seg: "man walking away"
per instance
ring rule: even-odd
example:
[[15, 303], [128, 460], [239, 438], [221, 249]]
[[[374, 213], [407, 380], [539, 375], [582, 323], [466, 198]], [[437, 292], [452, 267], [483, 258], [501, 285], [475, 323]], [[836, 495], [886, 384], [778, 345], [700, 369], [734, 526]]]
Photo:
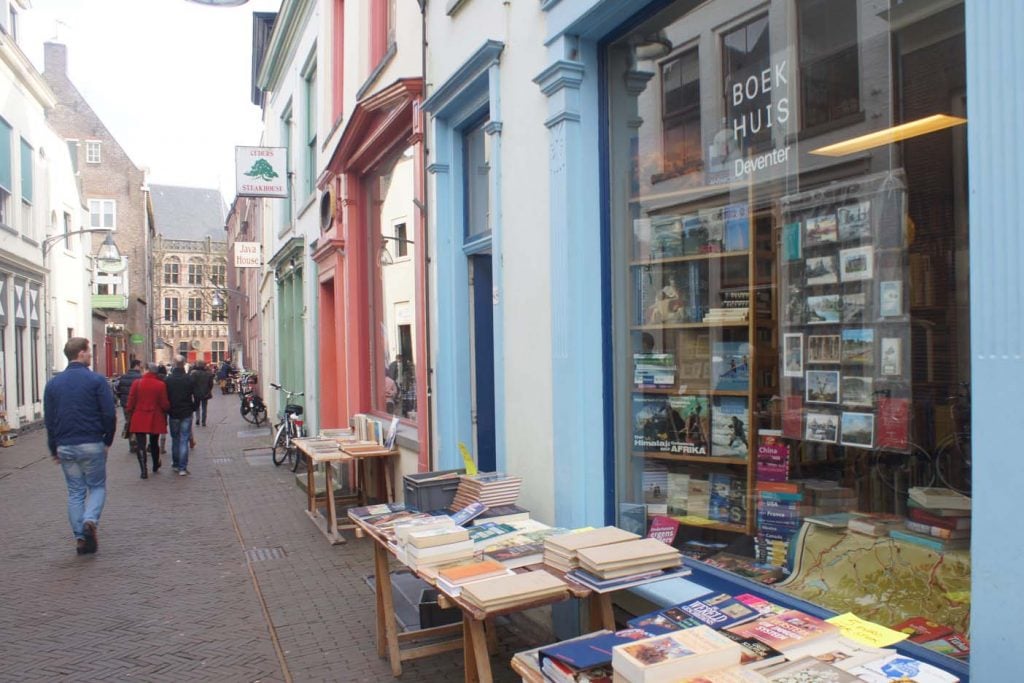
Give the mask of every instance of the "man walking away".
[[146, 456], [147, 447], [151, 455], [154, 475], [161, 467], [159, 441], [160, 435], [165, 434], [167, 430], [167, 413], [169, 406], [166, 384], [157, 373], [159, 366], [155, 363], [149, 363], [146, 372], [141, 379], [134, 384], [130, 390], [127, 411], [131, 414], [130, 431], [138, 439], [138, 450], [137, 455], [142, 479], [148, 479]]
[[68, 492], [68, 517], [76, 542], [76, 553], [81, 554], [94, 553], [98, 546], [97, 529], [105, 501], [106, 464], [107, 452], [116, 432], [116, 407], [107, 380], [89, 369], [91, 357], [89, 340], [74, 336], [65, 344], [64, 353], [69, 362], [68, 367], [49, 381], [44, 389], [44, 411], [50, 455], [62, 467]]
[[212, 396], [213, 376], [207, 369], [205, 361], [199, 359], [190, 374], [193, 379], [195, 387], [196, 402], [195, 409], [195, 424], [198, 425], [206, 426], [207, 416], [207, 405], [209, 400]]
[[195, 382], [191, 376], [186, 374], [184, 368], [186, 360], [183, 356], [179, 355], [174, 357], [174, 366], [166, 380], [169, 404], [169, 427], [171, 438], [172, 468], [181, 476], [188, 475], [189, 443], [191, 438], [193, 411], [196, 400]]
[[[126, 408], [131, 387], [142, 376], [141, 369], [141, 361], [136, 358], [131, 361], [129, 371], [122, 375], [119, 379], [116, 386], [116, 391], [118, 402], [123, 407], [125, 421], [129, 421], [129, 416]], [[130, 450], [132, 454], [136, 454], [136, 441], [129, 435], [129, 440]]]

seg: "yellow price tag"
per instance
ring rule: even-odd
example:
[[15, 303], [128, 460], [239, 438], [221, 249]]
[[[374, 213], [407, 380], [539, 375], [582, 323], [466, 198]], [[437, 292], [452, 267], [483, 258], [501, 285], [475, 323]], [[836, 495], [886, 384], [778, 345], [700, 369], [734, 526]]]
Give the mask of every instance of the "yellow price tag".
[[458, 446], [464, 462], [467, 475], [474, 476], [477, 474], [477, 467], [468, 449], [464, 443], [459, 442]]

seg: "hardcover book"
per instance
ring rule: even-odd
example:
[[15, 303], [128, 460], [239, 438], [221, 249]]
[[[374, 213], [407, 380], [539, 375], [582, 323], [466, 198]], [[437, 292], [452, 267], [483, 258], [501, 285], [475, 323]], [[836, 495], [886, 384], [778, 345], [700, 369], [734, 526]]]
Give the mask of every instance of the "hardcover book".
[[450, 515], [453, 522], [458, 525], [464, 525], [484, 512], [488, 506], [478, 502], [474, 502], [455, 512]]
[[955, 632], [953, 628], [943, 625], [920, 616], [916, 616], [903, 621], [893, 626], [894, 630], [903, 632], [909, 634], [909, 640], [918, 643], [923, 643], [949, 635]]
[[634, 353], [633, 357], [634, 367], [634, 384], [638, 387], [672, 387], [675, 383], [675, 358], [673, 354], [667, 353]]
[[692, 628], [613, 647], [613, 667], [616, 673], [632, 683], [666, 683], [739, 664], [742, 655], [742, 647], [706, 626], [697, 626]]
[[721, 342], [715, 341], [713, 345], [712, 354], [712, 368], [713, 388], [717, 390], [745, 391], [749, 388], [750, 368], [750, 344], [746, 342]]
[[892, 529], [889, 534], [894, 539], [915, 544], [927, 548], [936, 552], [941, 553], [953, 550], [961, 550], [970, 548], [970, 538], [966, 538], [945, 540], [916, 533], [906, 530]]
[[604, 666], [610, 666], [612, 661], [612, 650], [615, 646], [629, 643], [648, 638], [651, 635], [639, 629], [625, 629], [613, 633], [601, 632], [574, 640], [543, 647], [538, 651], [541, 663], [546, 659], [555, 659], [578, 670], [584, 670]]
[[712, 417], [712, 444], [711, 455], [746, 458], [749, 450], [748, 436], [749, 432], [749, 418], [746, 399], [741, 397], [715, 396]]
[[726, 206], [724, 210], [725, 230], [724, 251], [746, 251], [749, 247], [749, 235], [750, 227], [749, 222], [748, 207], [746, 203], [734, 203]]
[[633, 394], [632, 399], [633, 421], [633, 450], [700, 455], [707, 455], [708, 435], [708, 398], [695, 396], [656, 396]]
[[875, 444], [878, 449], [906, 450], [908, 446], [908, 438], [910, 403], [909, 399], [878, 397], [877, 402], [877, 417], [875, 423]]
[[766, 616], [751, 622], [738, 625], [729, 629], [732, 633], [745, 637], [752, 637], [780, 651], [785, 652], [798, 646], [807, 644], [817, 639], [840, 634], [838, 627], [812, 616], [796, 610], [788, 610], [779, 614]]

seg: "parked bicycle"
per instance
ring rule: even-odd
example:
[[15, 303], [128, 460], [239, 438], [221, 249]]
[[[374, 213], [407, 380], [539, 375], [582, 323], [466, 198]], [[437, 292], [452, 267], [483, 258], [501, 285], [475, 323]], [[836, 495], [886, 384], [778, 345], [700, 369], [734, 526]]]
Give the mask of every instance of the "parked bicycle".
[[254, 390], [258, 380], [254, 373], [242, 373], [239, 384], [240, 412], [244, 420], [258, 426], [267, 421], [267, 410], [264, 401]]
[[285, 407], [281, 422], [275, 426], [275, 433], [272, 451], [272, 460], [276, 467], [287, 461], [291, 463], [293, 472], [297, 471], [301, 459], [294, 444], [292, 443], [293, 439], [305, 436], [304, 422], [301, 418], [304, 411], [301, 405], [291, 403], [293, 398], [304, 396], [304, 392], [291, 392], [280, 385], [271, 383], [271, 387], [285, 394]]

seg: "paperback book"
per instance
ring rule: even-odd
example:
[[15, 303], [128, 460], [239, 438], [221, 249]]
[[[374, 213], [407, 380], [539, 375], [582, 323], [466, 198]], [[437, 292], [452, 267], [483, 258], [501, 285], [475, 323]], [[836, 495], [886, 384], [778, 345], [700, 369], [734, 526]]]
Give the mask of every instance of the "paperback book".
[[750, 368], [750, 344], [746, 342], [721, 342], [715, 341], [713, 345], [712, 354], [712, 368], [713, 388], [717, 390], [745, 391], [749, 388]]
[[714, 400], [712, 419], [712, 442], [711, 455], [744, 458], [748, 457], [749, 445], [748, 441], [749, 427], [749, 417], [746, 399], [741, 397], [718, 396]]

